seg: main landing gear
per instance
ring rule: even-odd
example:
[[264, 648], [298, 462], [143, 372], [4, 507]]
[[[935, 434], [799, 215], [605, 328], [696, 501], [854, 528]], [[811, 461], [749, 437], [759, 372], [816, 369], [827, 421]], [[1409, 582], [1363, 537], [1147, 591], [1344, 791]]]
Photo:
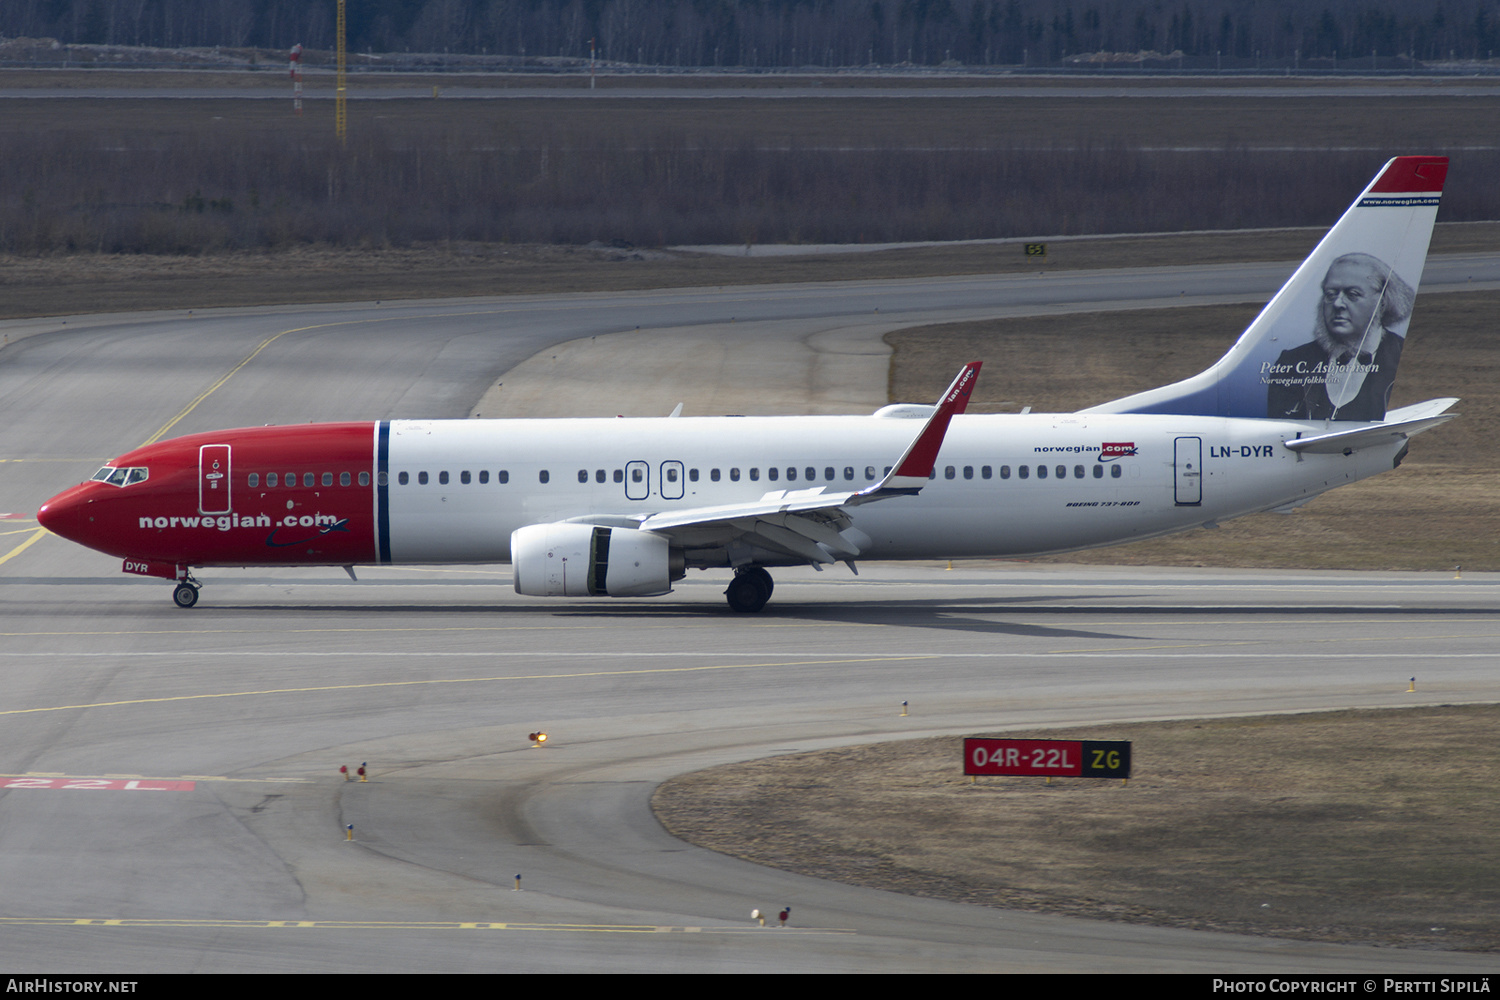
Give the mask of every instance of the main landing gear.
[[751, 613], [760, 611], [767, 603], [774, 589], [774, 583], [770, 574], [762, 567], [752, 566], [737, 570], [725, 593], [730, 608], [737, 612]]
[[174, 603], [179, 607], [185, 609], [193, 607], [198, 599], [200, 584], [190, 576], [185, 576], [178, 580], [173, 592]]

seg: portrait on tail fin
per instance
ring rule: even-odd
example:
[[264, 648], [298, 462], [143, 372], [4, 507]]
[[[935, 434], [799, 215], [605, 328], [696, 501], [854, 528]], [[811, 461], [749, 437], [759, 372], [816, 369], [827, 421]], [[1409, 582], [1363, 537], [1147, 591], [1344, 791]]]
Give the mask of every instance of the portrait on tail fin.
[[1083, 412], [1192, 415], [1264, 419], [1374, 422], [1384, 420], [1425, 262], [1449, 162], [1443, 157], [1409, 156], [1390, 159], [1222, 358], [1207, 370], [1174, 383], [1097, 405]]
[[1349, 253], [1334, 260], [1321, 281], [1322, 295], [1315, 310], [1312, 341], [1282, 352], [1266, 372], [1267, 416], [1275, 418], [1379, 421], [1384, 419], [1404, 340], [1402, 335], [1411, 313], [1416, 291], [1383, 261], [1367, 253]]

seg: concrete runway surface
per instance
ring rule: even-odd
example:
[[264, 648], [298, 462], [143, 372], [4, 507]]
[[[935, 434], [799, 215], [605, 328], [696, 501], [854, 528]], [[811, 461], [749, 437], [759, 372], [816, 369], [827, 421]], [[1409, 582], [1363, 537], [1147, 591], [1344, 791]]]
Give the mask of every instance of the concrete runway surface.
[[[723, 576], [692, 574], [671, 597], [641, 601], [541, 601], [513, 594], [507, 567], [361, 569], [358, 584], [336, 571], [208, 571], [199, 607], [176, 610], [165, 582], [122, 576], [117, 561], [34, 531], [38, 503], [149, 436], [250, 424], [399, 416], [462, 416], [516, 364], [557, 344], [636, 328], [742, 341], [748, 329], [786, 345], [861, 344], [877, 304], [884, 323], [915, 323], [1084, 301], [1195, 299], [1201, 274], [1152, 269], [1133, 278], [1069, 273], [1064, 283], [969, 279], [138, 315], [0, 324], [10, 342], [0, 355], [0, 823], [0, 961], [32, 971], [918, 971], [1473, 972], [1500, 968], [1497, 957], [1352, 948], [1041, 917], [850, 888], [768, 870], [690, 847], [667, 836], [647, 808], [653, 785], [674, 773], [770, 754], [939, 733], [1147, 718], [1496, 700], [1500, 596], [1493, 577], [1108, 569], [990, 563], [862, 566], [862, 576], [784, 570], [765, 614], [734, 617], [723, 608]], [[862, 409], [884, 386], [860, 385], [871, 356], [852, 347], [829, 354], [829, 393], [803, 408]], [[752, 928], [748, 913], [791, 905], [789, 929]], [[756, 377], [727, 350], [721, 378], [741, 383]], [[336, 769], [368, 761], [370, 782], [343, 782]], [[622, 408], [642, 404], [632, 385], [605, 386]], [[803, 389], [764, 387], [771, 413]], [[525, 739], [537, 727], [553, 737], [541, 750]]]

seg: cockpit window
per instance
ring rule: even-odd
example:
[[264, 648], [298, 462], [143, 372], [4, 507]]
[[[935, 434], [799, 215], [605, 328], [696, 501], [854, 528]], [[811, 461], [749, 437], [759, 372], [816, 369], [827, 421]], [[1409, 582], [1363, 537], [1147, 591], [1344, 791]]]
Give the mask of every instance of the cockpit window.
[[131, 485], [146, 481], [149, 475], [149, 471], [146, 467], [120, 468], [107, 466], [102, 468], [92, 477], [91, 481], [105, 482], [120, 487]]

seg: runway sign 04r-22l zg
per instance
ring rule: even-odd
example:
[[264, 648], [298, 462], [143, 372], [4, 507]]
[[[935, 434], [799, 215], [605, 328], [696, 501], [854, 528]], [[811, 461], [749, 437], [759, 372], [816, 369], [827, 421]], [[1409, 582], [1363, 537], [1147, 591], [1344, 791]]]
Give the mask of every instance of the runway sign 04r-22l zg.
[[964, 774], [969, 776], [984, 775], [1017, 776], [1064, 776], [1124, 779], [1130, 777], [1131, 745], [1130, 741], [1085, 741], [966, 738], [964, 742]]

